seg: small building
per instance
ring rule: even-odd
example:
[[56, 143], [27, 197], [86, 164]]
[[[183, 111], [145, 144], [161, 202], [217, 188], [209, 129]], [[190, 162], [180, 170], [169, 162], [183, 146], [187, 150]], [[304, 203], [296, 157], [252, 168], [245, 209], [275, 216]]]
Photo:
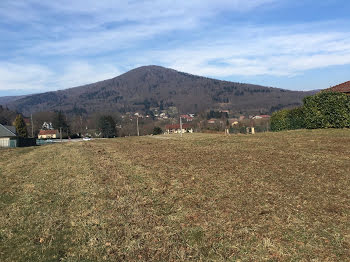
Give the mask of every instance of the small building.
[[231, 118], [229, 119], [228, 120], [231, 127], [232, 125], [232, 127], [236, 125], [238, 125], [239, 122], [237, 118]]
[[326, 90], [328, 91], [335, 92], [339, 92], [344, 93], [348, 95], [350, 95], [350, 81], [346, 81], [348, 82], [345, 82], [341, 84], [334, 86]]
[[139, 118], [143, 118], [143, 115], [137, 112], [133, 115]]
[[53, 130], [54, 129], [52, 123], [50, 122], [44, 122], [42, 126], [42, 129], [45, 130]]
[[17, 147], [17, 139], [16, 128], [13, 126], [7, 126], [0, 124], [0, 147]]
[[206, 122], [209, 124], [215, 124], [216, 123], [216, 119], [212, 119], [214, 118], [210, 119]]
[[40, 130], [39, 135], [38, 133], [38, 138], [41, 139], [54, 139], [59, 138], [59, 131], [57, 130]]
[[[171, 125], [166, 125], [166, 133], [170, 134], [175, 133], [181, 133], [181, 131], [180, 124], [175, 124]], [[188, 124], [182, 124], [182, 133], [193, 133], [193, 128]]]
[[253, 119], [266, 119], [270, 118], [270, 115], [257, 115], [253, 117], [251, 118]]
[[193, 121], [193, 117], [192, 117], [189, 115], [181, 115], [180, 117], [185, 120], [187, 121], [185, 122], [189, 122]]

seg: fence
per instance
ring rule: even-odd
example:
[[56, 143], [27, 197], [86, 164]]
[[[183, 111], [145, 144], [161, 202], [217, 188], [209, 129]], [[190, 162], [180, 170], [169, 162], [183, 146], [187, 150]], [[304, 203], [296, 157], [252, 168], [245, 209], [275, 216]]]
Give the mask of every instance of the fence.
[[15, 138], [0, 138], [0, 147], [12, 148], [19, 147], [23, 147], [36, 146], [36, 139], [34, 138], [26, 138], [19, 137]]
[[23, 147], [36, 146], [36, 139], [34, 138], [28, 138], [18, 137], [17, 140], [17, 146], [19, 147]]
[[52, 144], [53, 143], [52, 140], [37, 139], [36, 140], [36, 145], [41, 145]]

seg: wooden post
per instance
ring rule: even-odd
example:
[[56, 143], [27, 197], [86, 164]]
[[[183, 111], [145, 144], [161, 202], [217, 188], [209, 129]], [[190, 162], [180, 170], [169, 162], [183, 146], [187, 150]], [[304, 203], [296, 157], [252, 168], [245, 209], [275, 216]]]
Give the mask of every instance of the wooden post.
[[138, 115], [137, 117], [137, 136], [139, 136], [139, 130], [138, 119]]
[[80, 136], [83, 136], [83, 129], [82, 131], [83, 127], [82, 124], [83, 126], [82, 116], [80, 116]]
[[32, 114], [31, 113], [31, 124], [32, 134], [32, 138], [34, 138], [34, 132], [33, 119]]
[[180, 135], [182, 138], [182, 119], [180, 115]]

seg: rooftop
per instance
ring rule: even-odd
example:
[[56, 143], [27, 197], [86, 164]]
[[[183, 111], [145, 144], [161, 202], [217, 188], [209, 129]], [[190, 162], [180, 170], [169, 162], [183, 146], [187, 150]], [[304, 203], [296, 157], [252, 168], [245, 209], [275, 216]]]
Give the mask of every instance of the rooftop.
[[[180, 124], [173, 124], [171, 125], [166, 125], [166, 129], [180, 129]], [[182, 128], [185, 129], [190, 128], [190, 125], [188, 124], [182, 124]]]
[[0, 124], [0, 137], [14, 137], [18, 136], [16, 134], [16, 128], [13, 126], [5, 126]]
[[58, 133], [58, 130], [40, 130], [39, 135], [53, 135]]
[[330, 88], [329, 87], [329, 91], [340, 92], [346, 93], [350, 93], [350, 81], [346, 81], [348, 82], [345, 82], [341, 84], [334, 86]]

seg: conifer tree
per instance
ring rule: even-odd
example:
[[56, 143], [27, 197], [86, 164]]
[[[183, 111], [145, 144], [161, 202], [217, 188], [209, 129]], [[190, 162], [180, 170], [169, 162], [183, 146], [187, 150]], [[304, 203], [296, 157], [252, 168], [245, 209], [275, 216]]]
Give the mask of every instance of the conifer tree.
[[53, 122], [53, 126], [55, 129], [59, 129], [62, 128], [64, 130], [68, 129], [69, 127], [65, 120], [65, 116], [62, 111], [58, 111], [55, 115], [52, 124]]
[[15, 120], [15, 124], [17, 135], [20, 137], [28, 137], [28, 133], [26, 125], [22, 116], [22, 115], [18, 114]]
[[117, 136], [116, 125], [116, 124], [112, 116], [106, 115], [104, 115], [100, 117], [98, 121], [98, 127], [101, 132], [103, 138], [111, 138]]

